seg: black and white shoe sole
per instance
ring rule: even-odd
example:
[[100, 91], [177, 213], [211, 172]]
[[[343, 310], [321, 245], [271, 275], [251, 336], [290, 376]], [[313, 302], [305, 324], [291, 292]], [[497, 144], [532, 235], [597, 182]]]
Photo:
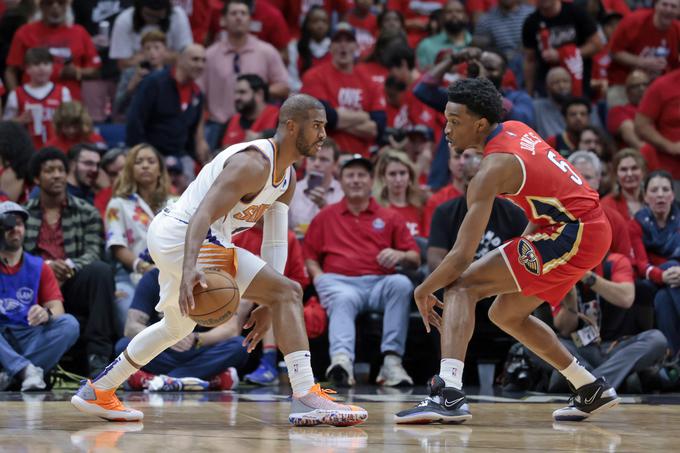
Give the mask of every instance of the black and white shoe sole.
[[451, 424], [460, 424], [472, 418], [472, 414], [454, 415], [456, 416], [445, 415], [435, 412], [430, 411], [428, 412], [423, 412], [402, 416], [395, 415], [394, 418], [395, 423], [400, 424], [430, 424], [434, 423]]
[[570, 421], [577, 422], [585, 420], [594, 415], [601, 412], [616, 406], [621, 402], [621, 398], [618, 397], [608, 402], [590, 412], [585, 412], [577, 411], [580, 413], [574, 413], [569, 415], [555, 416], [553, 417], [555, 421]]

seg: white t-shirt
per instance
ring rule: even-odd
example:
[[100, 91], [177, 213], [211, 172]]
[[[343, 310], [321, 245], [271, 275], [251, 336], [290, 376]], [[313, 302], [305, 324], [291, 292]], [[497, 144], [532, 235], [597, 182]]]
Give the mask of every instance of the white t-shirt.
[[[160, 28], [156, 25], [145, 25], [138, 34], [133, 31], [133, 17], [134, 7], [129, 7], [119, 14], [114, 23], [109, 51], [109, 57], [113, 59], [125, 59], [130, 58], [141, 49], [141, 37], [148, 31]], [[188, 17], [183, 9], [177, 6], [173, 6], [169, 29], [166, 35], [166, 44], [169, 50], [180, 51], [185, 47], [193, 42], [193, 39]]]
[[[12, 90], [8, 96], [7, 101], [3, 115], [3, 119], [10, 120], [18, 116], [19, 108], [17, 95], [15, 90]], [[54, 82], [49, 82], [46, 84], [37, 88], [32, 87], [26, 83], [23, 87], [27, 93], [36, 99], [44, 99], [50, 93], [54, 86]], [[69, 89], [63, 85], [62, 89], [61, 98], [61, 102], [69, 102], [72, 100]]]

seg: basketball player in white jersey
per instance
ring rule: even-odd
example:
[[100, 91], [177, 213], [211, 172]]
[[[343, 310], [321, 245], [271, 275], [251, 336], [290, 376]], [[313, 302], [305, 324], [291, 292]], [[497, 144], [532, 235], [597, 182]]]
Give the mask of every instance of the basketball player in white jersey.
[[[287, 258], [287, 231], [288, 207], [295, 189], [295, 173], [291, 165], [302, 156], [315, 155], [325, 138], [326, 115], [322, 104], [310, 95], [296, 95], [287, 99], [281, 107], [277, 132], [272, 140], [257, 140], [228, 147], [206, 165], [176, 203], [154, 218], [147, 234], [148, 248], [159, 270], [160, 300], [156, 308], [164, 313], [163, 319], [135, 336], [123, 353], [92, 381], [85, 381], [71, 401], [80, 411], [112, 421], [134, 421], [143, 419], [143, 412], [122, 406], [115, 394], [116, 389], [132, 374], [159, 354], [191, 333], [196, 324], [186, 313], [194, 307], [193, 288], [198, 284], [206, 286], [202, 268], [219, 268], [234, 275], [241, 296], [259, 304], [244, 326], [254, 328], [243, 342], [251, 352], [274, 320], [273, 327], [287, 366], [293, 393], [290, 422], [296, 425], [314, 425], [322, 423], [341, 426], [355, 425], [367, 419], [367, 412], [362, 408], [336, 403], [314, 380], [302, 309], [302, 291], [300, 285], [282, 275]], [[231, 236], [253, 226], [264, 214], [264, 228], [261, 255], [266, 261], [231, 244]]]

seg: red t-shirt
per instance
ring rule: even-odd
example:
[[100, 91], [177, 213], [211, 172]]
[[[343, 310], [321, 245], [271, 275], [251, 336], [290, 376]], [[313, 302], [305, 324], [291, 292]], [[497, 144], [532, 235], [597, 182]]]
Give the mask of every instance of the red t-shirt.
[[88, 143], [92, 144], [99, 143], [106, 143], [102, 136], [95, 132], [91, 132], [86, 138], [69, 139], [63, 136], [56, 134], [47, 142], [45, 146], [54, 147], [58, 148], [65, 153], [67, 153], [69, 149], [77, 144], [84, 143]]
[[602, 208], [611, 226], [612, 232], [612, 242], [610, 248], [610, 252], [621, 254], [633, 260], [634, 255], [629, 231], [628, 222], [617, 210], [609, 205], [605, 205], [601, 203]]
[[367, 208], [355, 216], [348, 209], [346, 199], [322, 209], [313, 219], [305, 235], [303, 246], [305, 258], [319, 262], [324, 272], [341, 274], [346, 276], [385, 275], [394, 273], [394, 269], [386, 269], [379, 265], [376, 258], [383, 249], [390, 248], [405, 251], [412, 250], [419, 253], [419, 249], [402, 216], [391, 210], [381, 207], [372, 197]]
[[[359, 71], [355, 69], [352, 73], [341, 72], [330, 62], [308, 70], [303, 77], [301, 91], [312, 96], [329, 103], [332, 108], [337, 109], [341, 107], [350, 110], [362, 110], [366, 112], [381, 111], [385, 110], [385, 103], [383, 92], [376, 90], [374, 84]], [[368, 157], [370, 146], [374, 143], [343, 131], [335, 130], [329, 134], [337, 143], [342, 152], [359, 153]]]
[[624, 121], [629, 120], [634, 120], [638, 109], [638, 107], [630, 104], [615, 106], [610, 109], [607, 115], [607, 131], [613, 136], [618, 135], [618, 131]]
[[[657, 29], [653, 23], [654, 10], [646, 9], [632, 12], [621, 20], [611, 38], [611, 51], [612, 55], [620, 51], [625, 51], [637, 56], [653, 56], [659, 47], [665, 47], [668, 52], [667, 60], [668, 62], [667, 71], [676, 68], [680, 65], [678, 61], [678, 44], [680, 40], [680, 21], [675, 20], [670, 28], [663, 32]], [[612, 60], [608, 71], [609, 85], [622, 85], [631, 69]]]
[[384, 87], [385, 81], [389, 73], [389, 69], [376, 62], [366, 62], [360, 63], [355, 66], [355, 71], [359, 73], [368, 80], [376, 85], [376, 89], [380, 91], [380, 93], [384, 93]]
[[630, 13], [631, 11], [628, 5], [625, 0], [602, 0], [601, 2], [606, 12], [616, 12], [624, 16]]
[[[254, 132], [261, 132], [267, 129], [272, 129], [276, 127], [278, 120], [279, 108], [272, 105], [267, 105], [258, 117], [251, 125], [249, 129]], [[223, 138], [222, 145], [227, 146], [245, 141], [245, 135], [246, 131], [241, 126], [240, 121], [241, 115], [236, 113], [230, 120], [228, 124], [227, 129]]]
[[602, 198], [600, 203], [602, 207], [612, 210], [616, 210], [626, 222], [630, 221], [632, 217], [631, 217], [627, 203], [622, 196], [615, 196], [611, 194]]
[[[615, 253], [610, 253], [604, 261], [611, 263], [611, 274], [609, 281], [617, 283], [634, 283], [634, 274], [633, 267], [629, 258], [623, 254]], [[592, 270], [594, 273], [601, 277], [604, 275], [604, 267], [602, 263]]]
[[[405, 0], [387, 0], [387, 10], [395, 10], [401, 13], [406, 21], [417, 19], [419, 23], [426, 25], [429, 21], [430, 14], [435, 11], [443, 8], [447, 0], [425, 0], [421, 1]], [[416, 48], [418, 44], [423, 38], [427, 37], [426, 30], [408, 30], [408, 43], [411, 48]]]
[[276, 48], [280, 50], [286, 48], [291, 39], [288, 25], [281, 11], [266, 1], [257, 1], [251, 18], [250, 27], [250, 32], [260, 39], [269, 43]]
[[450, 184], [442, 188], [428, 199], [423, 210], [423, 222], [422, 237], [429, 237], [432, 219], [434, 212], [438, 206], [449, 200], [456, 198], [463, 195], [459, 190]]
[[629, 221], [629, 232], [634, 253], [636, 271], [641, 278], [646, 278], [654, 282], [659, 285], [664, 285], [662, 276], [663, 270], [659, 266], [667, 261], [666, 258], [652, 254], [648, 254], [643, 241], [643, 233], [641, 225], [634, 218]]
[[359, 52], [363, 54], [373, 47], [378, 31], [377, 16], [370, 11], [365, 17], [360, 17], [354, 14], [354, 10], [351, 10], [347, 17], [347, 22], [351, 24], [354, 28], [356, 33], [356, 40], [359, 47]]
[[[306, 269], [303, 256], [302, 247], [292, 231], [288, 229], [288, 254], [284, 274], [287, 277], [298, 282], [304, 289], [309, 283], [309, 278]], [[233, 237], [233, 241], [234, 245], [249, 251], [259, 257], [263, 236], [263, 230], [257, 226], [257, 225]]]
[[423, 217], [421, 209], [413, 205], [409, 205], [402, 207], [391, 205], [389, 205], [386, 209], [393, 211], [401, 215], [406, 222], [406, 225], [412, 236], [420, 236], [423, 229], [422, 224]]
[[[50, 266], [43, 261], [41, 269], [41, 275], [38, 289], [37, 302], [41, 306], [50, 301], [58, 300], [63, 302], [64, 299], [60, 289], [59, 284]], [[18, 273], [23, 263], [23, 257], [15, 266], [7, 266], [3, 263], [0, 262], [0, 272], [7, 275], [14, 275]]]
[[[101, 60], [89, 34], [81, 25], [50, 27], [40, 21], [24, 24], [18, 29], [13, 38], [6, 62], [8, 66], [23, 68], [25, 54], [28, 49], [36, 47], [48, 47], [54, 60], [53, 69], [51, 80], [55, 82], [59, 82], [69, 88], [73, 100], [80, 100], [80, 81], [74, 80], [60, 80], [58, 76], [63, 67], [66, 60], [71, 59], [76, 67], [89, 68], [101, 66]], [[27, 75], [24, 74], [23, 82], [28, 82]]]
[[[209, 30], [215, 33], [220, 30], [219, 21], [222, 15], [223, 3], [221, 0], [204, 0], [192, 2], [192, 12], [189, 17], [189, 21], [191, 28], [194, 42], [204, 44], [208, 36]], [[216, 22], [217, 26], [213, 27]]]
[[[639, 112], [652, 120], [659, 133], [667, 139], [674, 142], [680, 141], [680, 69], [677, 69], [657, 79], [647, 89], [639, 106]], [[655, 149], [648, 145], [643, 150], [643, 154], [647, 162], [649, 171], [661, 168], [670, 171], [674, 179], [680, 179], [680, 158]]]
[[286, 11], [285, 17], [287, 21], [290, 34], [292, 38], [298, 38], [300, 34], [300, 27], [305, 17], [312, 6], [321, 5], [326, 11], [331, 18], [334, 11], [338, 13], [341, 17], [350, 10], [352, 4], [352, 0], [265, 0], [280, 11]]

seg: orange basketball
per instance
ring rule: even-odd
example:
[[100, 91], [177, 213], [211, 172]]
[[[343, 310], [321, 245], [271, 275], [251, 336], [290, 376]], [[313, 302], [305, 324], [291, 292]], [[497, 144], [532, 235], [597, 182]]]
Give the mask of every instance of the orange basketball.
[[207, 284], [207, 288], [203, 288], [200, 284], [195, 286], [193, 292], [195, 303], [195, 309], [189, 309], [189, 317], [201, 326], [210, 327], [214, 327], [222, 324], [229, 320], [236, 312], [240, 301], [240, 295], [235, 279], [229, 274], [217, 269], [205, 269], [204, 272]]

